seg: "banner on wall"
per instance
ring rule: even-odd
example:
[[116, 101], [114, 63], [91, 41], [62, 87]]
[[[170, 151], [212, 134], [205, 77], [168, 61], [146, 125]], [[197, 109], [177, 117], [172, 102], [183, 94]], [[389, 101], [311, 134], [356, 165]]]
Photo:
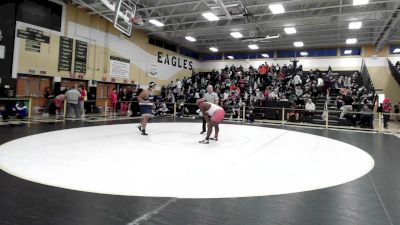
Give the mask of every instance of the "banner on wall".
[[147, 76], [155, 78], [158, 78], [159, 76], [159, 69], [157, 64], [148, 64], [147, 66], [147, 70], [146, 72]]
[[120, 78], [129, 79], [130, 75], [130, 61], [129, 59], [119, 58], [121, 57], [110, 56], [110, 76], [114, 78]]

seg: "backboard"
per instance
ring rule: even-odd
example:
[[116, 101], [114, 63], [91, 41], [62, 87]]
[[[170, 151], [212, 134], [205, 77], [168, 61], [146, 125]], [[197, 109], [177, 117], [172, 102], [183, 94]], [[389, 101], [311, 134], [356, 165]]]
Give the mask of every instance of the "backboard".
[[117, 0], [117, 2], [115, 10], [114, 27], [116, 28], [123, 33], [129, 36], [131, 35], [132, 27], [132, 17], [134, 17], [136, 12], [136, 4], [132, 1], [134, 0]]

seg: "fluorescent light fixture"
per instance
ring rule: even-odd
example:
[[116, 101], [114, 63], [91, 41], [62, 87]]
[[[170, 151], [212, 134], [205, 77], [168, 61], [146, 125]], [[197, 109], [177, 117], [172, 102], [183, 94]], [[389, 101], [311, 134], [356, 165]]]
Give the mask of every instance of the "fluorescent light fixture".
[[148, 21], [153, 24], [154, 25], [155, 25], [159, 27], [163, 27], [165, 25], [163, 23], [157, 20], [151, 19]]
[[241, 38], [244, 36], [239, 32], [232, 32], [229, 34], [233, 37], [239, 39], [237, 38]]
[[349, 55], [352, 54], [352, 50], [345, 50], [344, 53], [345, 55]]
[[272, 36], [268, 35], [263, 39], [267, 39], [267, 40], [271, 39], [275, 39], [280, 37], [280, 34], [276, 34], [278, 35], [270, 35]]
[[214, 14], [211, 12], [206, 12], [208, 13], [203, 13], [202, 16], [208, 20], [211, 21], [215, 21], [219, 20], [219, 17]]
[[227, 56], [228, 59], [234, 59], [234, 57], [232, 56]]
[[369, 0], [353, 0], [353, 5], [364, 5], [369, 3]]
[[295, 27], [285, 27], [284, 30], [286, 34], [293, 34], [297, 33], [297, 31]]
[[295, 42], [293, 43], [295, 47], [303, 47], [304, 45], [304, 43], [302, 42]]
[[269, 55], [267, 54], [261, 54], [261, 56], [265, 58], [269, 58]]
[[346, 44], [356, 44], [357, 43], [357, 39], [355, 38], [351, 38], [346, 40]]
[[252, 44], [247, 46], [249, 47], [249, 48], [253, 50], [259, 49], [258, 45]]
[[190, 36], [186, 36], [185, 39], [191, 42], [195, 42], [196, 40], [194, 37]]
[[282, 4], [271, 4], [273, 5], [269, 5], [269, 8], [273, 14], [281, 14], [285, 12], [285, 10]]
[[360, 29], [362, 26], [362, 22], [360, 21], [356, 21], [358, 22], [353, 22], [349, 23], [349, 29]]
[[218, 52], [218, 48], [214, 47], [211, 47], [208, 49], [214, 52]]
[[400, 53], [400, 48], [397, 48], [393, 50], [393, 53]]
[[303, 56], [308, 56], [308, 52], [300, 52], [300, 55]]

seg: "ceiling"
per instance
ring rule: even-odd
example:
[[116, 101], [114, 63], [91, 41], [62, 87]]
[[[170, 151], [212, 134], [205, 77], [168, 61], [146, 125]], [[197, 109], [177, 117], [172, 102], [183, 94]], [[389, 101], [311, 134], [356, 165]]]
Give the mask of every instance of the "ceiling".
[[[353, 6], [353, 0], [131, 0], [137, 4], [137, 14], [143, 18], [144, 24], [132, 28], [145, 30], [150, 35], [199, 52], [207, 52], [210, 46], [216, 46], [220, 52], [226, 52], [249, 51], [248, 46], [251, 42], [242, 40], [252, 38], [252, 40], [280, 34], [279, 38], [255, 42], [261, 50], [266, 50], [294, 48], [293, 42], [298, 41], [304, 42], [304, 48], [311, 48], [345, 46], [347, 38], [358, 38], [358, 45], [375, 45], [379, 51], [385, 44], [400, 42], [400, 0], [370, 0], [367, 5]], [[114, 17], [114, 12], [105, 6], [105, 2], [112, 4], [118, 0], [72, 0], [78, 7], [87, 8], [89, 14], [98, 14], [112, 21]], [[285, 14], [272, 14], [269, 5], [281, 3], [285, 9]], [[203, 17], [202, 13], [211, 11], [219, 17], [219, 21], [210, 22]], [[350, 30], [348, 24], [353, 21], [362, 21], [362, 29]], [[283, 28], [289, 26], [296, 27], [298, 33], [289, 35], [284, 32]], [[148, 22], [151, 18], [161, 21], [166, 26], [158, 27]], [[242, 33], [244, 37], [240, 39], [233, 38], [230, 33], [235, 31]], [[197, 42], [190, 42], [184, 39], [189, 35], [196, 38]]]

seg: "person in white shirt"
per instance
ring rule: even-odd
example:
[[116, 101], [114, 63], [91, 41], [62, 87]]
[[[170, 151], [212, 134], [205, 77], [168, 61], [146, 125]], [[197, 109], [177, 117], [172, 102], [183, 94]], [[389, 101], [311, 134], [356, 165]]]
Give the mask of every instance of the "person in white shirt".
[[315, 105], [312, 101], [312, 99], [308, 99], [306, 105], [305, 103], [306, 115], [313, 116], [315, 109]]
[[182, 86], [182, 82], [178, 79], [176, 79], [176, 81], [175, 86], [177, 91], [176, 92], [178, 96], [181, 92]]
[[[212, 85], [208, 85], [207, 87], [207, 91], [204, 95], [204, 101], [210, 103], [217, 105], [218, 105], [219, 99], [218, 95], [213, 91], [213, 87]], [[202, 132], [199, 134], [202, 134], [206, 132], [204, 129], [205, 128], [206, 120], [203, 116]]]

